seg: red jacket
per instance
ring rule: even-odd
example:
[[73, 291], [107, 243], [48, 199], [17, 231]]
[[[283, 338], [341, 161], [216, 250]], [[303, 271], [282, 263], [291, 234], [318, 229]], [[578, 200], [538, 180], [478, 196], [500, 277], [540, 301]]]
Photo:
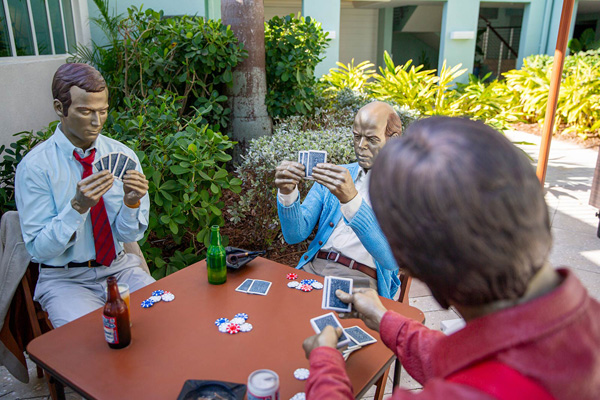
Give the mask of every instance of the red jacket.
[[[493, 399], [489, 395], [471, 387], [447, 381], [448, 376], [483, 360], [494, 360], [499, 361], [526, 376], [544, 388], [557, 399], [600, 399], [600, 304], [589, 296], [579, 280], [568, 269], [557, 270], [564, 279], [560, 286], [550, 293], [523, 304], [470, 321], [463, 329], [449, 336], [427, 328], [421, 324], [390, 311], [385, 314], [380, 325], [381, 339], [399, 358], [410, 375], [423, 385], [423, 390], [415, 394], [397, 388], [394, 392], [392, 399], [406, 399], [416, 397], [420, 399]], [[310, 358], [311, 373], [306, 386], [307, 399], [354, 399], [351, 384], [346, 374], [344, 361], [340, 353], [332, 348], [320, 347], [312, 352]]]

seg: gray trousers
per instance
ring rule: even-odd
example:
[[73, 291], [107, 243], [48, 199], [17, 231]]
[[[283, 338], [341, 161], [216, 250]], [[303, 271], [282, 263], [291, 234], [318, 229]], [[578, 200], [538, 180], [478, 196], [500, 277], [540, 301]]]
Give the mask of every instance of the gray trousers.
[[109, 267], [102, 266], [91, 268], [86, 267], [68, 268], [41, 268], [35, 291], [34, 300], [38, 301], [42, 307], [49, 315], [50, 320], [55, 328], [59, 327], [92, 311], [104, 306], [106, 301], [107, 289], [106, 279], [110, 276], [116, 276], [119, 282], [129, 284], [130, 293], [156, 281], [139, 267], [141, 261], [138, 256], [130, 253], [121, 253]]
[[371, 288], [377, 291], [377, 281], [364, 273], [357, 270], [351, 269], [343, 265], [330, 260], [320, 259], [315, 257], [312, 261], [304, 265], [302, 269], [310, 273], [322, 276], [334, 276], [353, 279], [353, 288]]

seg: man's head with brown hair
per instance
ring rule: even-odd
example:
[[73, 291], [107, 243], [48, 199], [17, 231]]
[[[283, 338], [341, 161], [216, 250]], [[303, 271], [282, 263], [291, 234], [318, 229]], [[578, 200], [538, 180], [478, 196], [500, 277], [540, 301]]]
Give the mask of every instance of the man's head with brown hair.
[[61, 121], [60, 129], [73, 145], [85, 150], [92, 145], [100, 133], [108, 115], [108, 93], [105, 81], [100, 73], [90, 65], [74, 63], [61, 65], [54, 76], [52, 84], [52, 92], [54, 100], [54, 108]]
[[482, 123], [461, 118], [433, 117], [413, 123], [400, 139], [391, 141], [378, 157], [370, 183], [370, 193], [374, 211], [391, 247], [399, 266], [426, 284], [438, 302], [446, 308], [450, 305], [476, 307], [506, 300], [513, 301], [523, 296], [532, 278], [546, 263], [552, 243], [549, 218], [542, 187], [528, 158], [500, 133]]
[[380, 150], [386, 143], [389, 138], [402, 135], [402, 124], [400, 119], [393, 107], [386, 103], [376, 101], [368, 104], [360, 109], [355, 118], [353, 126], [354, 146], [359, 165], [365, 170], [369, 170], [372, 166]]
[[92, 93], [103, 92], [106, 88], [106, 83], [100, 72], [88, 64], [78, 63], [68, 63], [60, 66], [54, 76], [52, 84], [52, 91], [53, 99], [58, 100], [62, 105], [63, 112], [64, 116], [68, 116], [68, 110], [71, 104], [71, 99], [70, 88], [74, 86], [78, 87], [87, 92], [94, 92]]

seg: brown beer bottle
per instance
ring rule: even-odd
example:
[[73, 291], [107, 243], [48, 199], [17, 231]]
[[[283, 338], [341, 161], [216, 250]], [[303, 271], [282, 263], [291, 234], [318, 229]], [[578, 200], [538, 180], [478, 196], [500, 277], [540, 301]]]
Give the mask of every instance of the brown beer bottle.
[[107, 301], [104, 307], [103, 314], [103, 321], [105, 338], [110, 348], [120, 349], [129, 345], [131, 341], [130, 318], [129, 311], [125, 302], [121, 297], [119, 292], [116, 278], [111, 276], [107, 280], [108, 292]]

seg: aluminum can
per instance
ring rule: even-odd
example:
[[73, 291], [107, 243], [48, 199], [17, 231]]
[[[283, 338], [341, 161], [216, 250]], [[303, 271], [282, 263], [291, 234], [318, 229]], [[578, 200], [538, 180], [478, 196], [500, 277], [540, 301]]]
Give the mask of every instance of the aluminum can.
[[265, 369], [261, 369], [253, 372], [249, 375], [247, 389], [247, 400], [279, 400], [279, 376], [273, 371]]

